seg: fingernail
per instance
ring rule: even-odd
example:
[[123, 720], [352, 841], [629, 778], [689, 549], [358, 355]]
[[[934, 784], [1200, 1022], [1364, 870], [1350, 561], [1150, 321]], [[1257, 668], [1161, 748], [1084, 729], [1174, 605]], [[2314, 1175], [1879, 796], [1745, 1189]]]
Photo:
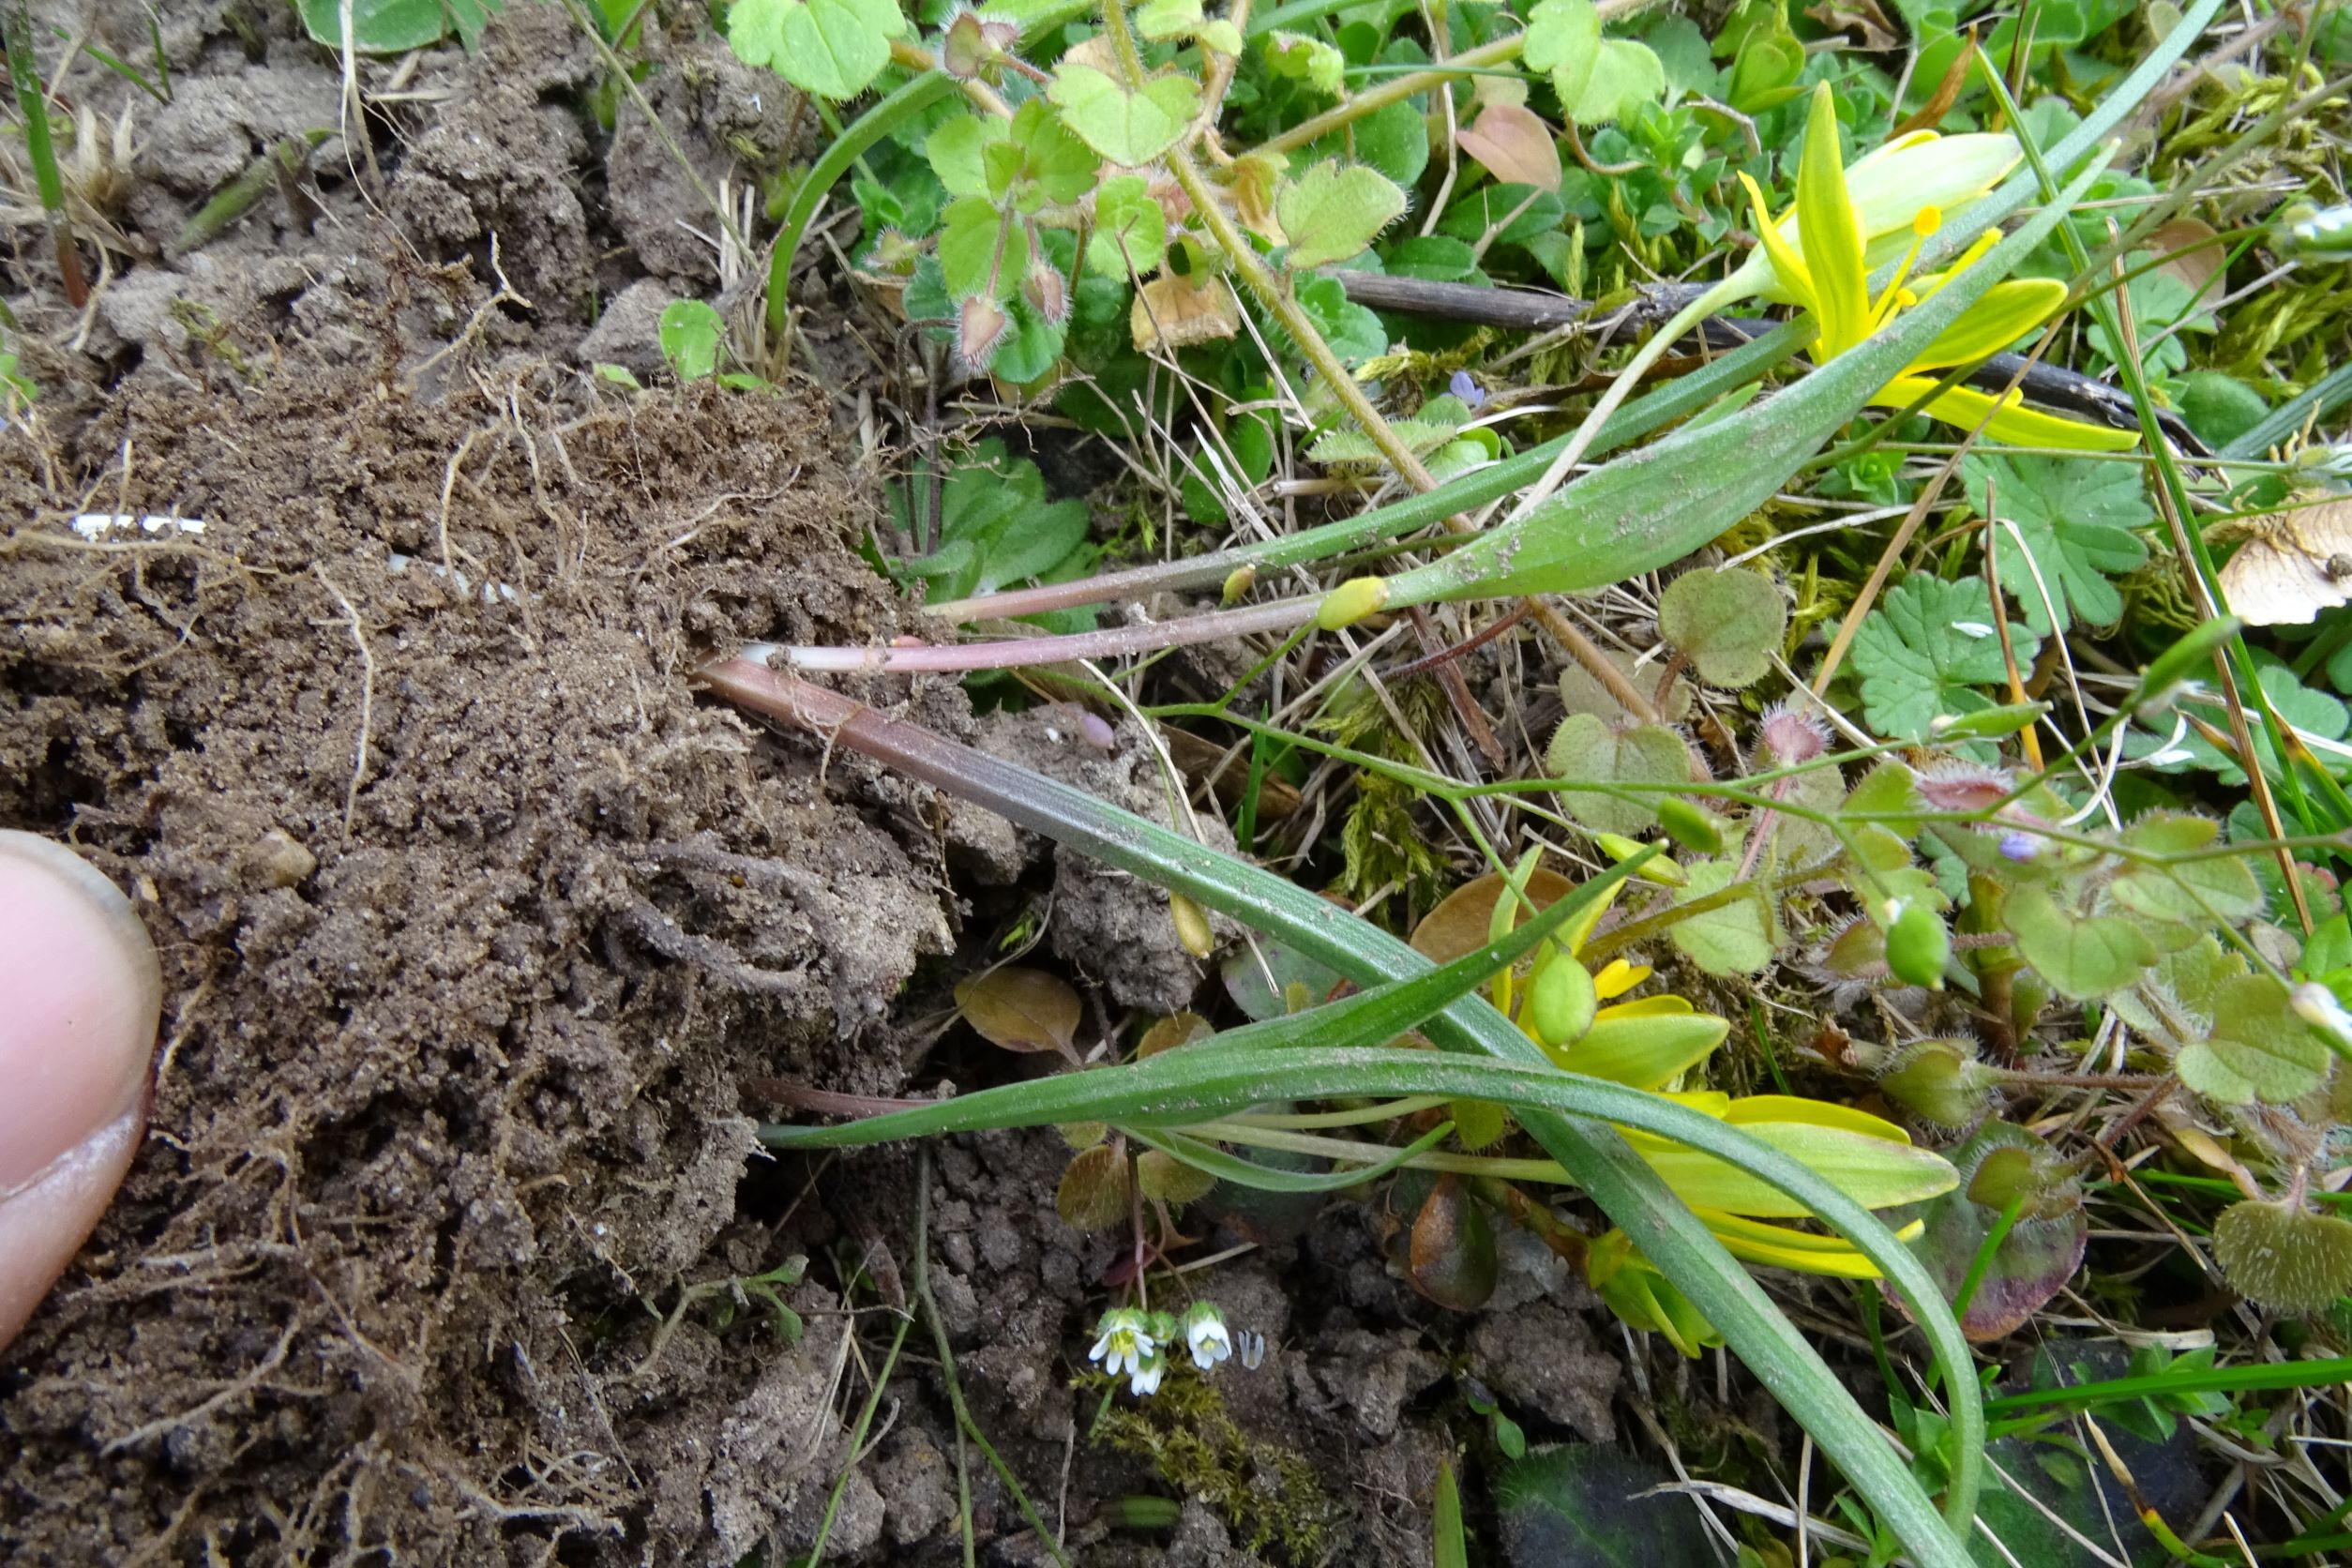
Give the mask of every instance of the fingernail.
[[162, 979], [153, 945], [128, 900], [112, 882], [69, 850], [35, 835], [0, 829], [0, 1205], [39, 1184], [60, 1161], [79, 1155], [96, 1134], [137, 1113], [145, 1091], [159, 1016]]

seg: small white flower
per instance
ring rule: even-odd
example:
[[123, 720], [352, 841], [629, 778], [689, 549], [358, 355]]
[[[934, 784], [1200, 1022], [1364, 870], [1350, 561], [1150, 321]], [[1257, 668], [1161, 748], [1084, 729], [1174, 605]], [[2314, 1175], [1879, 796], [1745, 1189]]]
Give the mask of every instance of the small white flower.
[[[1100, 1362], [1108, 1374], [1115, 1378], [1124, 1372], [1135, 1372], [1139, 1382], [1144, 1364], [1154, 1356], [1156, 1346], [1144, 1313], [1136, 1308], [1125, 1307], [1108, 1310], [1097, 1324], [1099, 1337], [1089, 1353], [1089, 1360]], [[1153, 1375], [1153, 1387], [1157, 1387], [1157, 1374]]]
[[1220, 1311], [1214, 1302], [1203, 1299], [1195, 1302], [1184, 1316], [1181, 1327], [1197, 1368], [1206, 1372], [1232, 1355], [1232, 1344]]
[[1144, 1363], [1134, 1369], [1131, 1380], [1131, 1394], [1138, 1398], [1146, 1397], [1155, 1393], [1163, 1379], [1168, 1365], [1168, 1358], [1154, 1349], [1148, 1356]]
[[1244, 1329], [1236, 1335], [1239, 1361], [1245, 1369], [1255, 1370], [1261, 1364], [1266, 1349], [1266, 1341], [1261, 1334]]
[[2352, 1044], [2352, 1013], [2348, 1013], [2328, 987], [2314, 982], [2306, 982], [2296, 987], [2290, 996], [2290, 1003], [2294, 1011], [2309, 1025], [2332, 1034], [2340, 1043]]

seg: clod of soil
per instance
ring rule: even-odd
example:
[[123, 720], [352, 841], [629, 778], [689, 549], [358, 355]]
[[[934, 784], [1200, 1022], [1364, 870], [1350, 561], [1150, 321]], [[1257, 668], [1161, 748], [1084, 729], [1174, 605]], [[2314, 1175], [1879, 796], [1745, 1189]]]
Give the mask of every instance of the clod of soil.
[[[949, 935], [937, 871], [824, 792], [811, 758], [796, 762], [689, 689], [696, 651], [747, 633], [857, 641], [894, 631], [884, 592], [846, 550], [867, 501], [837, 462], [822, 409], [800, 395], [608, 399], [543, 374], [463, 379], [432, 403], [365, 368], [293, 370], [244, 392], [133, 391], [56, 451], [15, 436], [0, 452], [0, 823], [66, 836], [133, 892], [163, 954], [168, 997], [153, 1125], [127, 1186], [80, 1262], [0, 1368], [0, 1554], [22, 1565], [189, 1558], [264, 1563], [365, 1557], [473, 1562], [730, 1560], [792, 1517], [811, 1519], [841, 1460], [828, 1407], [845, 1319], [818, 1317], [788, 1352], [756, 1300], [725, 1333], [699, 1309], [662, 1331], [686, 1282], [754, 1274], [783, 1262], [776, 1204], [737, 1204], [751, 1139], [737, 1084], [781, 1071], [852, 1091], [895, 1091], [903, 1076], [886, 1037], [846, 1040]], [[76, 514], [188, 520], [110, 529]]]

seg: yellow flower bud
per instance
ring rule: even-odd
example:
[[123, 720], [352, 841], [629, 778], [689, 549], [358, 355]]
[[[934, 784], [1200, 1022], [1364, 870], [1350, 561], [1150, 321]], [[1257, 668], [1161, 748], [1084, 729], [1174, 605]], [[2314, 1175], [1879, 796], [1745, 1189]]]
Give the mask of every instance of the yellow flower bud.
[[1317, 625], [1323, 630], [1335, 630], [1353, 624], [1380, 610], [1389, 598], [1387, 580], [1377, 577], [1360, 577], [1341, 584], [1325, 596], [1317, 613]]

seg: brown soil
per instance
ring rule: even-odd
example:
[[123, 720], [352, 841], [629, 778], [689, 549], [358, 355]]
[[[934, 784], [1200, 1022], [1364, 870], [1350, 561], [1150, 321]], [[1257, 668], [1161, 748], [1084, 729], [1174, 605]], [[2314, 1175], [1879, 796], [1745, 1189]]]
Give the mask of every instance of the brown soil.
[[[124, 1560], [139, 1550], [210, 1542], [233, 1560], [307, 1560], [377, 1545], [432, 1561], [526, 1560], [558, 1536], [603, 1538], [660, 1559], [753, 1545], [788, 1499], [824, 1398], [744, 1444], [712, 1439], [796, 1362], [829, 1370], [841, 1322], [820, 1318], [793, 1357], [741, 1334], [639, 1366], [682, 1274], [754, 1274], [781, 1260], [772, 1227], [736, 1214], [749, 1139], [736, 1081], [781, 1070], [853, 1089], [897, 1088], [896, 1060], [851, 1034], [947, 936], [933, 871], [815, 785], [812, 764], [782, 755], [688, 690], [695, 648], [757, 630], [858, 640], [888, 630], [886, 600], [843, 547], [865, 502], [836, 464], [824, 416], [806, 397], [551, 398], [531, 379], [423, 403], [360, 371], [309, 370], [240, 393], [133, 393], [56, 454], [9, 447], [0, 598], [0, 822], [69, 836], [135, 894], [163, 952], [170, 998], [150, 1143], [80, 1268], [6, 1362], [0, 1505], [20, 1562]], [[82, 541], [68, 524], [83, 509], [202, 519], [203, 535]]]

